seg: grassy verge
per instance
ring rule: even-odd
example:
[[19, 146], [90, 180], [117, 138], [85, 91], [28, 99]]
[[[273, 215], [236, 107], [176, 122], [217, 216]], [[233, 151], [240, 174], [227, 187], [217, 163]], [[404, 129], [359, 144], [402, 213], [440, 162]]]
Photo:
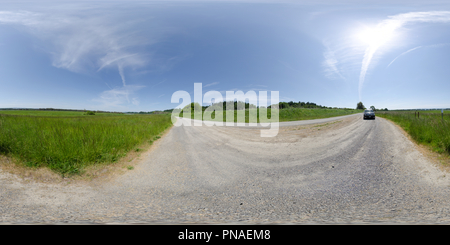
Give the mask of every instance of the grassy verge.
[[436, 152], [441, 153], [450, 154], [450, 114], [447, 112], [444, 113], [444, 117], [442, 119], [441, 113], [437, 111], [420, 111], [418, 118], [415, 111], [390, 111], [388, 112], [377, 112], [376, 115], [390, 120], [402, 127], [416, 142], [431, 147]]
[[[12, 115], [33, 116], [39, 116], [66, 117], [87, 116], [89, 117], [86, 112], [76, 111], [61, 111], [39, 110], [0, 110], [0, 114]], [[95, 116], [118, 116], [123, 115], [125, 114], [115, 113], [109, 113], [101, 112], [99, 113], [95, 112]]]
[[318, 109], [296, 108], [289, 108], [287, 109], [283, 109], [279, 110], [279, 114], [280, 122], [285, 121], [307, 120], [334, 117], [348, 115], [358, 113], [362, 113], [364, 110], [342, 109]]
[[86, 166], [98, 163], [107, 163], [114, 162], [145, 142], [151, 142], [157, 138], [161, 132], [171, 126], [170, 114], [156, 115], [123, 115], [95, 116], [68, 116], [62, 113], [60, 117], [54, 115], [50, 116], [36, 116], [0, 115], [0, 154], [15, 158], [27, 166], [32, 167], [47, 167], [63, 175], [77, 174]]
[[[336, 109], [312, 108], [314, 109], [306, 108], [288, 108], [284, 109], [278, 109], [279, 118], [279, 122], [288, 121], [307, 120], [334, 117], [348, 115], [358, 113], [362, 113], [364, 110], [342, 109]], [[267, 109], [267, 116], [268, 120], [263, 120], [260, 116], [259, 109], [246, 109], [244, 119], [247, 124], [252, 116], [256, 118], [258, 123], [263, 121], [270, 122], [272, 118], [272, 113], [274, 109]], [[238, 118], [238, 113], [242, 113], [242, 111], [234, 110], [234, 116], [233, 118], [234, 122], [244, 122]], [[220, 121], [220, 118], [215, 116], [215, 111], [212, 114], [212, 120]], [[225, 123], [226, 119], [226, 111], [223, 111], [223, 115], [222, 119]], [[195, 118], [194, 112], [191, 112], [191, 118]], [[180, 116], [182, 117], [187, 117], [181, 111]], [[202, 116], [199, 117], [203, 118]]]

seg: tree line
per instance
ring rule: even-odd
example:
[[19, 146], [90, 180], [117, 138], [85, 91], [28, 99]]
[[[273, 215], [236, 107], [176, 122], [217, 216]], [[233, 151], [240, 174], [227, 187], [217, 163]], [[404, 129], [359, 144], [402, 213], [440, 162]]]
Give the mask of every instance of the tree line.
[[[323, 106], [321, 105], [317, 105], [316, 103], [310, 102], [300, 102], [302, 101], [296, 102], [291, 101], [287, 102], [282, 102], [278, 103], [278, 107], [279, 109], [294, 108], [332, 108], [330, 107]], [[271, 106], [267, 107], [270, 108], [271, 108]], [[275, 104], [274, 107], [276, 106]]]
[[[186, 106], [182, 109], [188, 109], [190, 105], [190, 110], [192, 111], [197, 110], [195, 109], [204, 111], [208, 108], [219, 110], [241, 110], [248, 109], [265, 108], [263, 107], [259, 107], [253, 104], [241, 101], [225, 101], [221, 102], [214, 103], [209, 106], [200, 106], [200, 103], [193, 102]], [[311, 102], [300, 102], [302, 101], [296, 102], [291, 101], [289, 102], [280, 102], [276, 104], [268, 106], [267, 108], [277, 108], [281, 109], [294, 108], [322, 108], [326, 109], [327, 108], [331, 109], [333, 108], [324, 106]]]
[[[366, 109], [366, 108], [362, 102], [358, 102], [356, 108], [357, 109], [362, 110]], [[369, 109], [372, 109], [374, 111], [388, 111], [388, 109], [386, 108], [383, 109], [383, 108], [376, 109], [373, 105], [369, 107], [371, 108]]]

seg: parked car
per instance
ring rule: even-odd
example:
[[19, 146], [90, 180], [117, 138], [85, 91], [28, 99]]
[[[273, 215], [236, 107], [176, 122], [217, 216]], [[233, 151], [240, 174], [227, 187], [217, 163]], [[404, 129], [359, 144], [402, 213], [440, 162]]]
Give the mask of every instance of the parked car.
[[375, 119], [375, 114], [373, 110], [369, 109], [368, 109], [364, 111], [364, 114], [363, 119], [367, 119], [367, 118], [371, 119]]

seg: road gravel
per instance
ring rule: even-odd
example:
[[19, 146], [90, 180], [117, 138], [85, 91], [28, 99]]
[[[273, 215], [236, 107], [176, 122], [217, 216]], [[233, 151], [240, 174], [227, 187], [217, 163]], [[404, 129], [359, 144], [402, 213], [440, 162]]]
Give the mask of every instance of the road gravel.
[[363, 120], [361, 114], [329, 119], [281, 123], [278, 136], [266, 138], [260, 137], [260, 129], [245, 127], [206, 127], [174, 127], [163, 137], [155, 143], [153, 147], [133, 169], [110, 180], [68, 184], [28, 182], [5, 171], [0, 172], [0, 223], [140, 223], [163, 224], [195, 223], [210, 224], [236, 223], [241, 224], [294, 224], [329, 223], [333, 224], [364, 223], [374, 224], [383, 223], [450, 223], [450, 181], [447, 173], [443, 171], [431, 160], [422, 154], [397, 126], [385, 119]]

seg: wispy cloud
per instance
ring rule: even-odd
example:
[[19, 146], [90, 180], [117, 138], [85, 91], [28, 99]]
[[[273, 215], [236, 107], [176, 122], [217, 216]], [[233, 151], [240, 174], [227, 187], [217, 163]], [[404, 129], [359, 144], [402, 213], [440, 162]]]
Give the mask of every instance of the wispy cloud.
[[419, 47], [412, 48], [402, 53], [395, 58], [389, 63], [387, 67], [388, 67], [396, 60], [401, 56], [402, 56], [408, 53], [417, 49], [421, 48], [423, 46], [417, 46]]
[[[408, 24], [418, 22], [450, 22], [450, 11], [431, 11], [429, 12], [413, 12], [391, 16], [379, 23], [376, 28], [380, 35], [390, 36], [390, 35], [400, 28]], [[363, 87], [367, 71], [375, 53], [376, 53], [379, 48], [385, 44], [385, 39], [384, 41], [382, 36], [380, 41], [372, 43], [368, 48], [367, 46], [362, 63], [359, 81], [359, 97], [361, 101], [362, 86]]]
[[[450, 11], [429, 11], [427, 12], [412, 12], [389, 16], [385, 19], [379, 22], [370, 32], [369, 42], [363, 48], [360, 43], [356, 43], [347, 37], [339, 39], [334, 39], [334, 42], [323, 42], [325, 47], [323, 64], [325, 76], [329, 78], [336, 78], [345, 79], [344, 71], [353, 71], [355, 65], [359, 65], [358, 89], [359, 99], [362, 100], [362, 90], [369, 70], [373, 65], [376, 54], [381, 55], [380, 50], [385, 47], [391, 42], [390, 38], [394, 36], [400, 29], [406, 26], [417, 23], [450, 23]], [[418, 46], [401, 54], [397, 58], [422, 46]], [[396, 60], [394, 59], [388, 66]]]
[[136, 92], [145, 87], [140, 85], [127, 85], [125, 86], [116, 88], [105, 91], [100, 94], [99, 98], [93, 99], [93, 103], [94, 102], [100, 103], [101, 107], [109, 109], [114, 108], [124, 108], [124, 105], [128, 104], [139, 105], [139, 100], [136, 96]]
[[50, 54], [52, 66], [78, 73], [91, 74], [107, 69], [116, 69], [120, 76], [123, 87], [108, 90], [103, 92], [97, 100], [110, 106], [117, 106], [121, 103], [139, 104], [138, 98], [128, 98], [140, 86], [129, 86], [126, 81], [126, 71], [133, 70], [146, 66], [149, 58], [145, 53], [140, 52], [144, 46], [151, 44], [154, 40], [150, 41], [138, 35], [132, 27], [137, 21], [132, 20], [124, 21], [120, 18], [106, 11], [101, 15], [88, 13], [95, 10], [87, 8], [82, 11], [62, 7], [59, 11], [34, 12], [26, 11], [0, 11], [0, 24], [13, 25], [29, 33], [40, 41], [38, 46]]
[[43, 41], [44, 48], [52, 55], [52, 65], [59, 68], [63, 68], [75, 72], [87, 72], [91, 70], [98, 71], [110, 66], [115, 66], [119, 70], [128, 67], [139, 67], [145, 65], [145, 57], [131, 50], [147, 44], [142, 38], [136, 36], [129, 28], [132, 23], [118, 23], [107, 16], [80, 16], [75, 12], [67, 12], [55, 14], [49, 13], [17, 12], [6, 12], [0, 12], [0, 23], [7, 24], [16, 24], [21, 25], [32, 34]]
[[442, 43], [440, 44], [436, 44], [424, 46], [420, 46], [413, 48], [410, 49], [402, 53], [393, 59], [386, 68], [387, 68], [395, 61], [400, 57], [404, 55], [420, 48], [437, 48], [441, 47], [448, 46], [450, 45], [450, 43]]
[[326, 50], [323, 54], [324, 58], [324, 60], [322, 64], [324, 68], [325, 74], [325, 76], [332, 79], [337, 77], [343, 79], [345, 79], [337, 67], [338, 63], [338, 61], [336, 58], [334, 51], [332, 51], [327, 43], [328, 42], [323, 42], [323, 43], [326, 48]]
[[203, 89], [204, 88], [216, 85], [220, 83], [221, 82], [214, 82], [209, 84], [203, 85]]
[[163, 83], [167, 81], [165, 80], [164, 80], [160, 82], [156, 84], [155, 84], [152, 86], [150, 87], [153, 88], [158, 85]]

